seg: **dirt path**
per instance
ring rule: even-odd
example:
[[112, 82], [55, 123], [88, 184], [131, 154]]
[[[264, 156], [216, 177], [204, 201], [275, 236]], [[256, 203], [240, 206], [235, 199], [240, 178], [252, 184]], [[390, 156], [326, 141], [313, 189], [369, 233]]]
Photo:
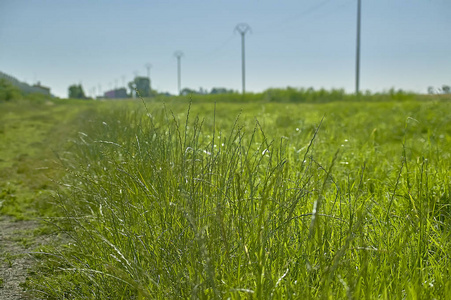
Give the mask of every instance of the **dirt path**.
[[34, 221], [16, 221], [10, 217], [2, 216], [0, 219], [0, 254], [1, 259], [0, 266], [0, 299], [3, 300], [29, 299], [20, 284], [25, 282], [29, 267], [33, 265], [33, 259], [28, 253], [32, 249], [43, 243], [33, 236], [33, 229], [38, 226], [38, 222]]
[[54, 211], [53, 194], [54, 184], [51, 178], [61, 178], [63, 170], [54, 164], [56, 153], [64, 149], [64, 144], [77, 125], [75, 121], [77, 116], [86, 109], [81, 105], [74, 106], [63, 104], [55, 105], [51, 103], [41, 104], [29, 103], [20, 103], [0, 104], [0, 300], [33, 299], [27, 296], [22, 285], [37, 264], [31, 253], [40, 245], [56, 241], [53, 237], [36, 231], [42, 229], [42, 224], [36, 219], [48, 216], [50, 212]]

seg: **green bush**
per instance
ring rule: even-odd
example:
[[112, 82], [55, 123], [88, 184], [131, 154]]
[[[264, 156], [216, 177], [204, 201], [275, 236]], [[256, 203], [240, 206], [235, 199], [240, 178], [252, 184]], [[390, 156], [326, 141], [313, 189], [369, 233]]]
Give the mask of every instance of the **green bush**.
[[8, 101], [22, 99], [22, 94], [18, 88], [13, 85], [8, 81], [5, 79], [0, 79], [0, 101]]
[[287, 87], [285, 88], [270, 88], [260, 93], [247, 93], [244, 95], [240, 93], [218, 94], [191, 94], [179, 96], [160, 96], [152, 99], [153, 102], [162, 102], [171, 103], [186, 102], [198, 103], [202, 102], [233, 103], [254, 103], [259, 102], [264, 103], [268, 102], [281, 103], [325, 103], [341, 101], [351, 102], [360, 101], [370, 102], [405, 101], [418, 100], [422, 96], [401, 90], [391, 89], [383, 92], [373, 93], [368, 90], [357, 95], [353, 93], [348, 93], [343, 89], [335, 89], [327, 90], [323, 88], [316, 90], [312, 87], [308, 88], [301, 88]]

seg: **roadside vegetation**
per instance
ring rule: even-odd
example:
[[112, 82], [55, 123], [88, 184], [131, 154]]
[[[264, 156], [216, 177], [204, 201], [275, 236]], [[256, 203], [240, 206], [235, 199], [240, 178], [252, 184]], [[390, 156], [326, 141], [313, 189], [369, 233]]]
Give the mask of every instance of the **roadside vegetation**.
[[42, 101], [17, 99], [4, 103], [0, 103], [0, 214], [11, 216], [18, 220], [28, 219], [39, 216], [44, 216], [46, 211], [50, 214], [53, 210], [53, 196], [56, 185], [53, 181], [65, 173], [59, 166], [57, 159], [60, 153], [66, 151], [67, 137], [72, 134], [79, 124], [80, 113], [88, 108], [81, 103], [66, 103], [56, 100], [43, 99]]
[[[165, 104], [158, 101], [134, 102], [69, 102], [60, 106], [59, 117], [69, 112], [81, 122], [73, 123], [73, 130], [56, 138], [69, 142], [55, 156], [54, 179], [58, 184], [52, 187], [51, 211], [46, 216], [67, 239], [62, 245], [40, 246], [35, 252], [36, 264], [26, 283], [27, 290], [36, 297], [51, 299], [165, 299], [182, 298], [218, 299], [383, 298], [442, 299], [451, 293], [450, 275], [451, 231], [451, 151], [451, 102], [447, 99], [420, 99], [413, 95], [399, 94], [400, 98], [346, 101], [291, 101], [288, 91], [285, 102], [276, 102], [277, 97], [284, 98], [283, 91], [273, 91], [274, 98], [250, 100], [242, 103], [203, 101], [193, 95], [193, 104], [172, 99]], [[58, 128], [58, 116], [52, 122]]]

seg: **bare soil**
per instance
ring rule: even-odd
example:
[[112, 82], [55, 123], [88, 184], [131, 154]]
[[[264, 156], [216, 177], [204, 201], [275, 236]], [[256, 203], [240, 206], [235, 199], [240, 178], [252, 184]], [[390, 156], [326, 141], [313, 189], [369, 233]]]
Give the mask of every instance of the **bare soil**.
[[0, 220], [0, 300], [31, 299], [25, 292], [21, 285], [26, 279], [29, 270], [34, 264], [34, 259], [29, 253], [35, 248], [49, 241], [45, 236], [34, 237], [33, 230], [39, 226], [39, 222], [34, 220], [26, 220], [18, 221], [11, 217], [1, 215]]
[[52, 162], [67, 140], [68, 133], [73, 132], [72, 120], [83, 108], [77, 107], [68, 108], [64, 105], [54, 105], [52, 101], [45, 104], [31, 102], [0, 103], [0, 234], [0, 300], [32, 299], [36, 298], [27, 295], [22, 285], [26, 280], [28, 275], [36, 270], [36, 261], [32, 253], [41, 245], [56, 242], [53, 235], [36, 234], [38, 229], [43, 227], [37, 217], [45, 217], [47, 212], [52, 210], [51, 192], [54, 186], [50, 178], [58, 178], [61, 170]]

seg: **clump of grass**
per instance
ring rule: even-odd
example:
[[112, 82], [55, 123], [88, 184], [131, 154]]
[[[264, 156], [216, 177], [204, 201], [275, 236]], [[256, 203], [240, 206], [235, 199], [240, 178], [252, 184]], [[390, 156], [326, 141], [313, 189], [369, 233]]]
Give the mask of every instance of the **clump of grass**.
[[[240, 116], [231, 122], [224, 122], [219, 108], [204, 117], [194, 114], [195, 106], [182, 115], [167, 108], [152, 107], [151, 111], [116, 110], [90, 122], [79, 134], [79, 139], [74, 142], [73, 157], [66, 157], [65, 165], [69, 173], [66, 183], [69, 189], [61, 194], [60, 201], [66, 217], [58, 225], [71, 236], [71, 243], [59, 252], [55, 252], [42, 267], [43, 274], [54, 274], [33, 280], [35, 293], [50, 298], [99, 298], [103, 299], [156, 298], [231, 298], [277, 298], [440, 298], [451, 292], [449, 277], [450, 255], [450, 172], [442, 158], [449, 162], [449, 153], [431, 137], [443, 133], [449, 139], [449, 126], [420, 134], [418, 138], [429, 136], [430, 140], [418, 146], [412, 143], [416, 130], [408, 121], [395, 125], [391, 134], [382, 128], [388, 124], [367, 125], [367, 136], [356, 136], [354, 141], [343, 141], [343, 133], [350, 137], [349, 129], [331, 125], [327, 118], [322, 122], [307, 122], [287, 135], [279, 135], [276, 127], [266, 131], [263, 122], [242, 120]], [[385, 149], [384, 138], [393, 138], [398, 146]], [[346, 110], [355, 120], [361, 117], [352, 105]]]

